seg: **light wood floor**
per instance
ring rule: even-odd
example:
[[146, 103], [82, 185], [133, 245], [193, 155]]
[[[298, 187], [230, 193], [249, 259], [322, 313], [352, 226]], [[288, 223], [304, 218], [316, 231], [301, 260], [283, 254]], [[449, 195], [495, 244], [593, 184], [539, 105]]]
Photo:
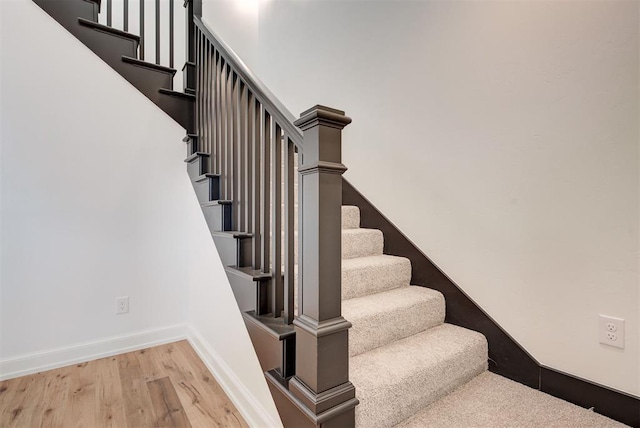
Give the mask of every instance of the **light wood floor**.
[[157, 427], [246, 427], [248, 426], [186, 340], [174, 343], [97, 360], [0, 382], [0, 427], [127, 427], [134, 428]]

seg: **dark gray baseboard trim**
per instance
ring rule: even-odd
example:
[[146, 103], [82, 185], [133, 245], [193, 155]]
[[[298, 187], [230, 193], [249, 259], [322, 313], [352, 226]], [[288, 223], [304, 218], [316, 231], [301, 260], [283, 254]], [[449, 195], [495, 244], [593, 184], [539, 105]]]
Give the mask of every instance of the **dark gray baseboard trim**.
[[542, 365], [540, 371], [540, 390], [554, 396], [588, 409], [592, 408], [596, 412], [635, 428], [640, 427], [640, 399], [631, 395], [562, 372]]
[[446, 275], [414, 244], [361, 194], [348, 181], [343, 179], [343, 205], [354, 205], [359, 207], [361, 214], [361, 227], [379, 229], [384, 233], [384, 253], [409, 258], [412, 265], [412, 284], [423, 286], [440, 291], [444, 295], [446, 302], [446, 322], [480, 332], [487, 338], [489, 346], [489, 370], [497, 374], [586, 408], [592, 408], [599, 413], [634, 427], [638, 427], [640, 415], [640, 399], [543, 366], [528, 353]]

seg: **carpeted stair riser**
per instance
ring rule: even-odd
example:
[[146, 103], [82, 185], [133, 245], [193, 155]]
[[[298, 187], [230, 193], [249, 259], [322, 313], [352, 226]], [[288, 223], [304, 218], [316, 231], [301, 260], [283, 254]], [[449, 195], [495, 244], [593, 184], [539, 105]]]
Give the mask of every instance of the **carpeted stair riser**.
[[384, 243], [383, 236], [381, 230], [357, 228], [358, 229], [343, 229], [342, 234], [342, 259], [348, 259], [378, 255], [382, 255]]
[[[342, 242], [347, 241], [348, 246], [358, 245], [352, 241], [357, 238], [353, 237], [354, 232], [359, 226], [360, 219], [359, 208], [350, 206], [343, 206], [341, 214], [343, 231], [342, 236]], [[370, 229], [359, 229], [365, 231], [361, 236], [357, 237], [359, 243], [371, 238], [374, 240], [368, 243], [368, 244], [376, 254], [382, 254], [382, 234]], [[294, 239], [294, 245], [295, 263], [298, 263], [298, 215], [295, 216]], [[283, 260], [286, 251], [284, 243], [285, 232], [283, 221], [282, 240], [283, 238], [282, 253]], [[270, 232], [270, 237], [273, 235]]]
[[349, 332], [349, 351], [351, 357], [359, 354], [424, 331], [443, 323], [445, 316], [445, 304], [443, 295], [437, 291], [417, 286], [405, 286], [396, 289], [349, 300], [343, 301], [342, 313], [353, 325]]
[[411, 278], [411, 262], [406, 258], [387, 255], [373, 256], [342, 260], [342, 296], [343, 300], [360, 297], [393, 289], [409, 285]]
[[342, 206], [342, 229], [354, 229], [360, 227], [360, 211], [358, 207], [354, 206]]
[[365, 428], [372, 427], [390, 427], [406, 419], [470, 380], [487, 369], [487, 342], [482, 334], [448, 324], [444, 324], [423, 332], [356, 356], [350, 358], [350, 379], [355, 386], [360, 403], [356, 408], [356, 426]]

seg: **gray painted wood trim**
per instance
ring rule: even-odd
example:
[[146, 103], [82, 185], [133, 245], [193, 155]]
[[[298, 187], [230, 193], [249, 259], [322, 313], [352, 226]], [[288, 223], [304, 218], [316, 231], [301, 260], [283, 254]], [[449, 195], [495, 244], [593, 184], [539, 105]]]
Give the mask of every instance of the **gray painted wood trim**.
[[344, 412], [339, 410], [352, 411], [356, 404], [355, 389], [348, 379], [348, 330], [352, 325], [341, 316], [341, 234], [342, 174], [346, 169], [341, 162], [341, 129], [352, 121], [341, 111], [320, 106], [315, 106], [302, 114], [294, 124], [304, 130], [305, 153], [299, 172], [299, 186], [303, 196], [299, 202], [299, 233], [300, 245], [298, 282], [300, 298], [299, 315], [293, 322], [296, 330], [296, 373], [289, 383], [289, 392], [318, 420], [320, 414], [335, 412], [336, 417]]

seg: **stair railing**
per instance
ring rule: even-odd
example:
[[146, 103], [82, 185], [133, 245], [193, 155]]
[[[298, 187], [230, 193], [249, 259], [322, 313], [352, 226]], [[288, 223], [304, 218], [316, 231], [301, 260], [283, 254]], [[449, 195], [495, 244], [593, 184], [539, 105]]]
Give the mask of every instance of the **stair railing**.
[[[232, 204], [232, 230], [252, 233], [251, 268], [271, 276], [268, 293], [256, 296], [256, 314], [269, 315], [287, 325], [294, 324], [296, 334], [295, 375], [283, 380], [291, 399], [318, 427], [339, 419], [339, 426], [354, 426], [355, 390], [348, 377], [348, 330], [352, 325], [341, 316], [341, 229], [342, 175], [346, 169], [341, 160], [341, 131], [351, 120], [341, 111], [318, 105], [302, 113], [297, 120], [253, 74], [236, 54], [201, 21], [201, 0], [186, 0], [187, 22], [194, 22], [188, 37], [188, 71], [185, 87], [196, 94], [196, 131], [199, 151], [210, 154], [210, 172], [220, 175], [220, 198]], [[298, 315], [294, 317], [295, 257], [295, 238], [298, 233]], [[296, 153], [298, 164], [298, 225], [295, 224], [295, 169]]]

